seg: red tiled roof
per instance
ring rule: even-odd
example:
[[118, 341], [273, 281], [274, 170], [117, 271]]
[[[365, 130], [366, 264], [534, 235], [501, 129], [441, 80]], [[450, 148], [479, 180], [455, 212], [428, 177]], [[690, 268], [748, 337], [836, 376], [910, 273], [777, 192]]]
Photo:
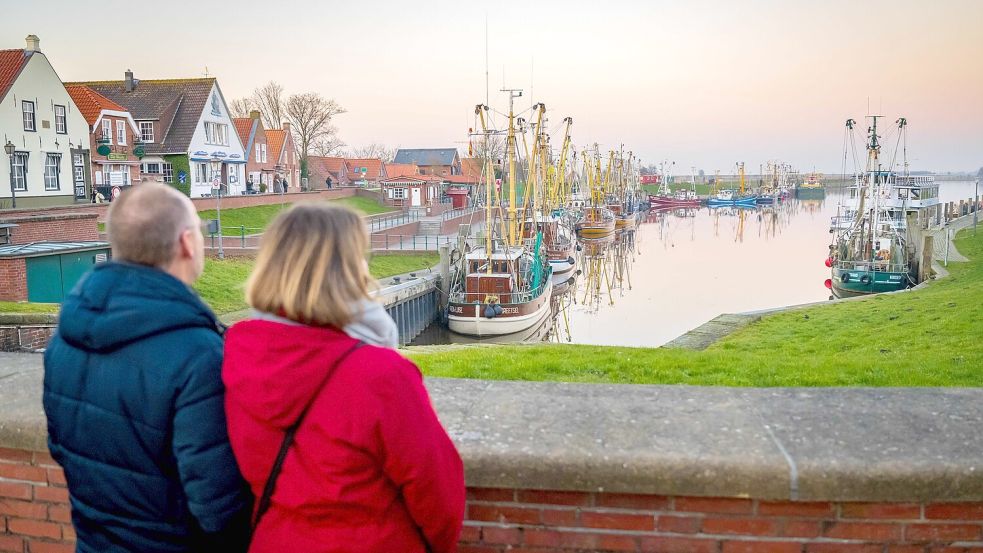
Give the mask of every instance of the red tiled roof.
[[249, 148], [248, 140], [253, 127], [254, 119], [250, 118], [233, 118], [233, 121], [235, 128], [244, 148]]
[[404, 176], [388, 177], [390, 178], [381, 179], [381, 182], [386, 183], [391, 183], [397, 181], [403, 182], [408, 181], [415, 181], [437, 183], [443, 182], [441, 178], [433, 175], [402, 175]]
[[[383, 163], [381, 159], [375, 158], [346, 158], [347, 169], [351, 173], [356, 173], [355, 168], [367, 168], [366, 178], [373, 179], [384, 177], [386, 174], [383, 169]], [[361, 170], [356, 174], [361, 175]]]
[[414, 163], [403, 164], [399, 163], [385, 163], [385, 172], [388, 177], [393, 177], [415, 175], [419, 175], [419, 167]]
[[84, 85], [66, 85], [66, 90], [89, 125], [94, 125], [102, 110], [113, 110], [126, 112], [127, 110], [115, 102]]
[[480, 175], [446, 175], [442, 177], [443, 181], [454, 184], [478, 184], [480, 180]]
[[0, 50], [0, 100], [3, 99], [30, 57], [27, 51], [20, 49], [11, 49], [9, 50]]
[[327, 173], [332, 173], [338, 175], [345, 167], [346, 160], [341, 157], [332, 157], [310, 156], [309, 155], [308, 162], [311, 172], [317, 171], [322, 174]]
[[282, 150], [286, 140], [286, 131], [281, 129], [266, 129], [265, 131], [269, 152], [269, 157], [275, 161], [273, 162], [278, 162], [280, 158]]

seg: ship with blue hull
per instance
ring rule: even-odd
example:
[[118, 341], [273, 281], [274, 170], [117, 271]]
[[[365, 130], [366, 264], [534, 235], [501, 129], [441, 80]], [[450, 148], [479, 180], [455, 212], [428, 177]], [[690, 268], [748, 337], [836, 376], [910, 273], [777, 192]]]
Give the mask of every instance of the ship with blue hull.
[[741, 196], [731, 189], [725, 189], [710, 197], [707, 201], [708, 207], [723, 207], [727, 206], [746, 207], [755, 207], [757, 204], [757, 196]]

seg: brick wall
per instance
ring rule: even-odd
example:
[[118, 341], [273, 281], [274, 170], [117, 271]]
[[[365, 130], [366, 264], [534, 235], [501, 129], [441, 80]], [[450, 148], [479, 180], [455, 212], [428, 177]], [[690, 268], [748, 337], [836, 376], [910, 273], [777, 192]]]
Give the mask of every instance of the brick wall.
[[613, 552], [800, 553], [983, 553], [983, 503], [849, 503], [770, 501], [728, 498], [673, 497], [633, 494], [568, 492], [503, 489], [468, 489], [467, 521], [462, 536], [460, 553], [471, 553], [609, 551]]
[[[461, 538], [460, 553], [660, 552], [727, 553], [761, 552], [770, 553], [983, 553], [983, 503], [862, 503], [773, 501], [727, 498], [673, 497], [635, 494], [472, 488], [468, 490], [467, 518]], [[63, 473], [46, 453], [0, 448], [0, 552], [31, 553], [70, 553], [74, 539]]]
[[52, 324], [32, 325], [16, 325], [0, 324], [0, 352], [38, 351], [45, 348], [56, 330], [56, 325]]
[[4, 283], [0, 288], [0, 301], [27, 301], [26, 262], [24, 258], [0, 258], [0, 283]]
[[98, 215], [94, 213], [62, 213], [45, 214], [0, 216], [0, 222], [17, 224], [18, 226], [12, 229], [12, 244], [25, 244], [45, 241], [66, 242], [99, 240], [97, 221]]

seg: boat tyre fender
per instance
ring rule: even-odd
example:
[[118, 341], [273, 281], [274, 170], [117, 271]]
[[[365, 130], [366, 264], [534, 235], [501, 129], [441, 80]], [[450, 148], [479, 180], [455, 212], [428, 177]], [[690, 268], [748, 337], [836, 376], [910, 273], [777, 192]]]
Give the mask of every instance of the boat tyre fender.
[[861, 276], [860, 278], [860, 282], [865, 285], [870, 283], [871, 282], [871, 278], [870, 276], [865, 274], [866, 275]]
[[841, 282], [845, 283], [849, 282], [850, 278], [849, 273], [845, 273], [845, 272], [841, 274]]
[[492, 319], [496, 316], [495, 309], [493, 305], [491, 304], [487, 304], [484, 310], [484, 314], [485, 318]]
[[485, 308], [483, 313], [486, 318], [490, 319], [494, 318], [502, 313], [502, 309], [500, 305], [498, 305], [498, 296], [486, 296], [485, 301]]

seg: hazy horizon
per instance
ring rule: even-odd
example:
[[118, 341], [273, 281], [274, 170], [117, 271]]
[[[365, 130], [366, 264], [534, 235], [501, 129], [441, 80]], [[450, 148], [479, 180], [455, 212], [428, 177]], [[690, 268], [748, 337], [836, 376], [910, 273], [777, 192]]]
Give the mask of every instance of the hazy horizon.
[[475, 126], [473, 106], [486, 100], [485, 24], [487, 16], [490, 101], [501, 112], [508, 106], [502, 85], [526, 91], [516, 106], [525, 110], [533, 101], [546, 103], [552, 130], [567, 116], [573, 117], [572, 138], [578, 147], [597, 142], [604, 149], [625, 145], [649, 165], [672, 159], [677, 175], [689, 175], [690, 167], [729, 174], [739, 160], [752, 172], [769, 160], [786, 161], [801, 170], [841, 171], [844, 121], [856, 118], [861, 143], [868, 108], [885, 116], [886, 136], [898, 116], [909, 122], [907, 149], [912, 170], [976, 171], [983, 163], [983, 3], [972, 0], [917, 1], [805, 2], [698, 0], [682, 4], [666, 2], [501, 2], [495, 10], [451, 2], [428, 2], [425, 7], [393, 2], [366, 2], [334, 6], [309, 0], [283, 1], [275, 12], [267, 2], [221, 0], [207, 4], [173, 1], [164, 9], [112, 0], [88, 7], [64, 0], [6, 5], [0, 27], [0, 48], [23, 48], [26, 34], [38, 34], [44, 51], [64, 81], [120, 79], [127, 68], [143, 79], [203, 76], [206, 66], [230, 101], [273, 79], [291, 92], [317, 91], [348, 109], [335, 120], [340, 139], [354, 148], [376, 142], [391, 147], [455, 147], [467, 152], [467, 128]]

